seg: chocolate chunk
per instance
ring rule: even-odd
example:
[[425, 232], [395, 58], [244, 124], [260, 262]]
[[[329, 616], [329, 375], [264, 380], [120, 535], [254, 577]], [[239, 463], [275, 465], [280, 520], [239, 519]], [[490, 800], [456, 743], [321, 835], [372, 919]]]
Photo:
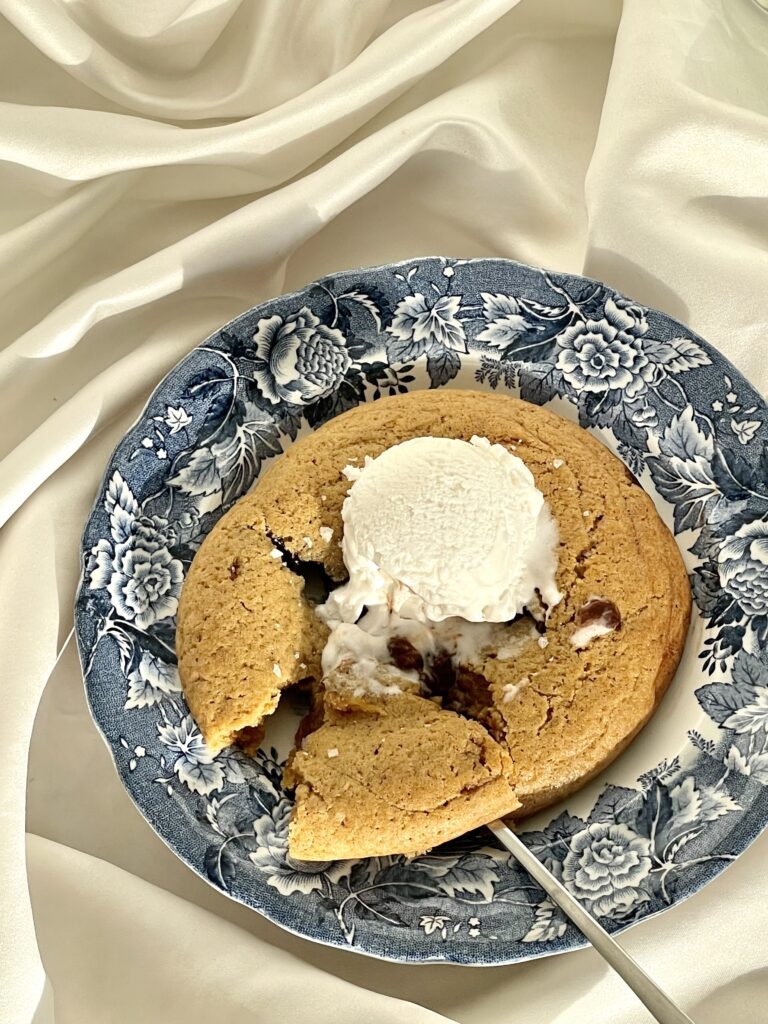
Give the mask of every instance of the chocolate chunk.
[[428, 673], [423, 677], [423, 681], [428, 691], [432, 697], [444, 697], [453, 685], [456, 678], [456, 669], [452, 657], [446, 653], [441, 653], [431, 660]]
[[503, 717], [494, 704], [490, 683], [483, 675], [464, 666], [458, 666], [454, 682], [446, 696], [452, 709], [464, 717], [477, 721], [486, 728], [493, 738], [499, 741], [503, 739], [506, 731]]
[[483, 675], [464, 666], [459, 666], [454, 687], [455, 700], [471, 717], [473, 713], [480, 713], [483, 709], [494, 706], [489, 682]]
[[576, 614], [575, 621], [578, 627], [590, 625], [594, 623], [601, 622], [607, 629], [617, 630], [621, 624], [621, 616], [616, 604], [607, 599], [595, 596], [590, 596], [587, 601], [583, 604]]
[[423, 657], [410, 641], [408, 641], [405, 637], [395, 636], [388, 641], [388, 649], [395, 665], [400, 669], [404, 671], [414, 670], [420, 673], [423, 669], [424, 665]]

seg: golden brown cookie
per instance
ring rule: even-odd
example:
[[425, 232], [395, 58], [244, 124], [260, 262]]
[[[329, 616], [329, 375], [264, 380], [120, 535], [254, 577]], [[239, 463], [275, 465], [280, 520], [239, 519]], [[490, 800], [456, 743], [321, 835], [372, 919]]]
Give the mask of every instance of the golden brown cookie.
[[[275, 707], [281, 687], [299, 677], [292, 663], [298, 650], [307, 675], [319, 677], [318, 656], [326, 635], [302, 593], [303, 581], [270, 555], [273, 536], [297, 559], [319, 561], [334, 580], [345, 578], [340, 548], [341, 510], [349, 485], [341, 470], [415, 436], [483, 437], [507, 447], [526, 462], [550, 506], [559, 530], [557, 583], [565, 598], [550, 614], [543, 636], [533, 636], [510, 657], [496, 644], [440, 682], [443, 703], [473, 717], [510, 755], [503, 772], [514, 789], [523, 814], [557, 801], [596, 774], [621, 751], [652, 714], [673, 675], [682, 652], [690, 615], [690, 589], [678, 548], [651, 501], [626, 468], [595, 437], [552, 412], [503, 395], [443, 390], [417, 392], [364, 405], [340, 416], [296, 443], [262, 475], [254, 490], [218, 524], [197, 555], [182, 594], [179, 619], [180, 672], [191, 708], [213, 748], [232, 739], [241, 725], [255, 725]], [[328, 786], [334, 772], [333, 757], [319, 775], [303, 774], [297, 792], [296, 821], [301, 821], [302, 849], [308, 850], [313, 826], [319, 835], [328, 825], [324, 799], [312, 785]], [[573, 643], [582, 627], [598, 616], [618, 627], [579, 648]], [[247, 558], [247, 571], [239, 587], [227, 577], [227, 566], [236, 555]], [[327, 840], [324, 856], [351, 856], [349, 840], [335, 855]], [[440, 816], [434, 814], [433, 844], [441, 841]], [[276, 621], [287, 623], [279, 638], [268, 628]]]

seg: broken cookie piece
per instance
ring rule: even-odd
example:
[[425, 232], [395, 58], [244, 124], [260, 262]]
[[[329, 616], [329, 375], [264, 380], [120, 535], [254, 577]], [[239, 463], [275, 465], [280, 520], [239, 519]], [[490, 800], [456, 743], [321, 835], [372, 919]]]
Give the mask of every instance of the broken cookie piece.
[[[326, 700], [323, 724], [302, 739], [300, 747], [292, 756], [285, 774], [285, 785], [295, 789], [295, 806], [289, 833], [291, 856], [307, 861], [403, 853], [414, 856], [518, 808], [519, 802], [505, 776], [510, 766], [509, 754], [478, 724], [435, 705], [432, 701], [409, 693], [393, 694], [358, 704], [355, 711]], [[328, 680], [336, 695], [350, 691], [341, 681]]]
[[257, 495], [250, 495], [238, 502], [221, 520], [205, 540], [191, 565], [180, 599], [176, 640], [176, 647], [186, 700], [212, 754], [233, 743], [254, 752], [255, 730], [276, 707], [281, 691], [305, 678], [320, 678], [320, 655], [329, 633], [305, 596], [306, 580], [281, 558], [270, 557], [274, 548]]

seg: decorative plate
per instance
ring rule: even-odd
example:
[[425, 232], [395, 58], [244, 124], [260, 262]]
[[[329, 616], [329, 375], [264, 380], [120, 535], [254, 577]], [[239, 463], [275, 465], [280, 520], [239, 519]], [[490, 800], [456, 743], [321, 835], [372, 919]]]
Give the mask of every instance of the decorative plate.
[[576, 948], [584, 939], [487, 833], [477, 832], [410, 862], [398, 857], [316, 864], [293, 862], [286, 853], [290, 803], [280, 779], [296, 714], [283, 707], [270, 723], [265, 746], [254, 760], [233, 749], [211, 757], [186, 706], [175, 667], [174, 622], [182, 580], [197, 548], [224, 510], [248, 490], [262, 469], [298, 436], [345, 410], [394, 392], [451, 386], [504, 390], [555, 410], [595, 432], [632, 469], [673, 528], [690, 572], [696, 608], [684, 658], [661, 708], [628, 750], [581, 793], [524, 825], [523, 839], [612, 933], [684, 900], [725, 868], [768, 824], [768, 414], [762, 398], [718, 352], [669, 316], [642, 307], [598, 282], [496, 259], [458, 260], [429, 258], [334, 275], [293, 294], [271, 300], [239, 316], [193, 351], [164, 379], [110, 461], [83, 539], [83, 574], [76, 605], [77, 633], [89, 703], [125, 787], [156, 832], [191, 868], [223, 892], [292, 932], [323, 943], [397, 961], [497, 965]]

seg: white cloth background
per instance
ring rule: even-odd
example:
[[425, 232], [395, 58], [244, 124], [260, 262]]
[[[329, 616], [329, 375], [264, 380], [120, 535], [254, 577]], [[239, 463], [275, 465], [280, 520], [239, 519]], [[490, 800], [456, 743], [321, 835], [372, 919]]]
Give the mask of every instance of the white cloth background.
[[[561, 270], [585, 272], [682, 319], [723, 350], [765, 393], [768, 265], [768, 16], [741, 0], [442, 0], [0, 0], [7, 21], [0, 27], [0, 293], [0, 519], [0, 662], [2, 669], [0, 848], [0, 1019], [3, 1024], [253, 1021], [508, 1023], [647, 1022], [648, 1015], [591, 950], [504, 969], [401, 967], [310, 945], [227, 900], [183, 867], [147, 828], [122, 791], [87, 711], [73, 645], [51, 669], [71, 626], [80, 532], [109, 453], [161, 376], [212, 329], [258, 301], [338, 269], [422, 255], [503, 255]], [[627, 933], [625, 944], [700, 1023], [765, 1020], [768, 838], [763, 837], [728, 871], [687, 903]]]

